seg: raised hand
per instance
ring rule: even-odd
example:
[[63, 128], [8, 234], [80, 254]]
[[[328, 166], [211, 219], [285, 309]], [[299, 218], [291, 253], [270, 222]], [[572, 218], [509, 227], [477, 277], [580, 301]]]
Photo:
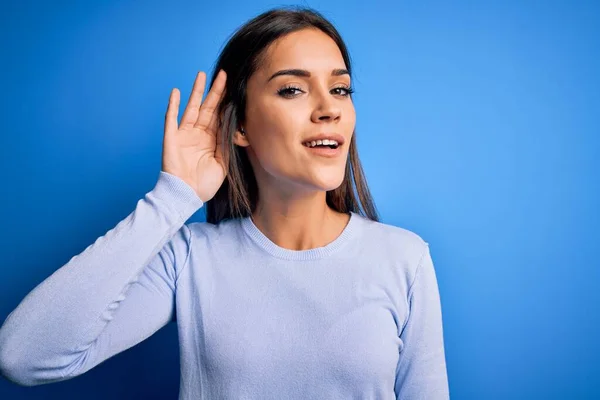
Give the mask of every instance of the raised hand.
[[226, 75], [225, 71], [220, 70], [204, 102], [202, 98], [206, 82], [206, 74], [202, 71], [197, 74], [189, 100], [179, 125], [177, 119], [180, 102], [180, 91], [175, 87], [171, 92], [165, 119], [162, 162], [162, 170], [180, 178], [195, 190], [199, 198], [205, 202], [214, 196], [226, 177], [227, 168], [223, 161], [222, 152], [222, 146], [218, 137], [218, 106], [225, 92]]

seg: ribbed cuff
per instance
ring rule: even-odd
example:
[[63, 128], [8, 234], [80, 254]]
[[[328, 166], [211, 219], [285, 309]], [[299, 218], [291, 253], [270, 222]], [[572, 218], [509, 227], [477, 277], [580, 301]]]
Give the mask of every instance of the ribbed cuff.
[[193, 188], [180, 178], [174, 175], [161, 170], [156, 184], [151, 193], [157, 198], [167, 204], [169, 208], [179, 213], [184, 222], [205, 204], [198, 196]]

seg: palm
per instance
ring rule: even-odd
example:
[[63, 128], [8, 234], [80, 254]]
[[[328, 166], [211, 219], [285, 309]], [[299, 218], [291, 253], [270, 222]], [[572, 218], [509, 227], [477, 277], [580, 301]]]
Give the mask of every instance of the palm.
[[218, 75], [203, 104], [202, 97], [207, 76], [202, 72], [198, 73], [187, 106], [178, 126], [177, 117], [180, 93], [176, 88], [171, 93], [168, 110], [165, 119], [165, 131], [163, 145], [163, 151], [162, 170], [179, 177], [191, 186], [202, 200], [206, 202], [215, 195], [225, 178], [226, 174], [226, 167], [223, 162], [222, 148], [218, 140], [217, 108], [225, 90], [226, 75], [222, 70]]

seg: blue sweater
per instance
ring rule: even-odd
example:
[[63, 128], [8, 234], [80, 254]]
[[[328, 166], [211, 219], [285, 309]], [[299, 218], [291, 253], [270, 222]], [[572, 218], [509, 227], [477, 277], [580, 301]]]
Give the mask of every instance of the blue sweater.
[[132, 213], [33, 289], [9, 315], [0, 329], [0, 372], [10, 380], [27, 387], [75, 378], [114, 355], [142, 342], [170, 321], [177, 322], [180, 348], [180, 399], [419, 399], [434, 400], [450, 398], [444, 350], [440, 296], [428, 244], [412, 231], [368, 220], [354, 212], [341, 236], [324, 247], [298, 251], [281, 248], [266, 237], [249, 218], [224, 221], [219, 224], [185, 223], [203, 204], [193, 189], [177, 177], [161, 170], [155, 187], [138, 201]]

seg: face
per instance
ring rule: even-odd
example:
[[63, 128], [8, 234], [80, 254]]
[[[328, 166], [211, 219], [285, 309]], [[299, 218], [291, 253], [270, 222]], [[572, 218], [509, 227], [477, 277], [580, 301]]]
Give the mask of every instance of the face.
[[[350, 143], [355, 126], [355, 110], [350, 96], [351, 84], [342, 55], [337, 45], [329, 36], [316, 29], [306, 29], [286, 35], [274, 42], [266, 51], [263, 63], [248, 81], [244, 128], [246, 132], [245, 137], [237, 131], [235, 139], [236, 144], [246, 147], [260, 190], [264, 189], [266, 185], [289, 191], [324, 191], [336, 189], [343, 182]], [[338, 141], [337, 150], [324, 145], [311, 148], [306, 145], [307, 140], [325, 137]]]

